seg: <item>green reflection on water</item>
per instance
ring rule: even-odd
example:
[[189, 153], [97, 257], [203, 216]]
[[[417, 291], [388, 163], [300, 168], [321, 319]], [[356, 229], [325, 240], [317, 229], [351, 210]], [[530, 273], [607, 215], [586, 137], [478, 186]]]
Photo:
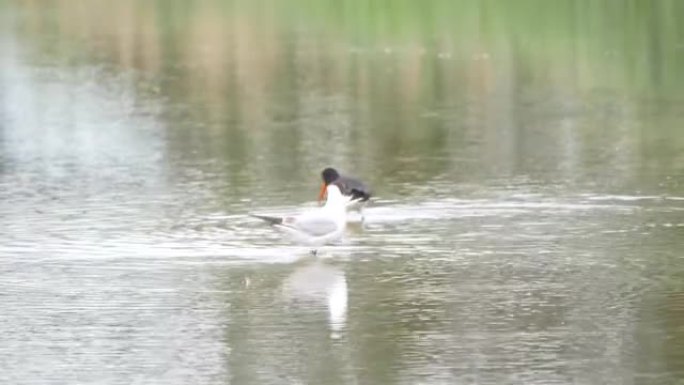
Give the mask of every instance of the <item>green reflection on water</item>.
[[138, 86], [141, 98], [164, 97], [169, 101], [163, 115], [172, 133], [171, 147], [202, 146], [202, 153], [225, 159], [225, 178], [237, 181], [262, 172], [258, 180], [295, 181], [293, 189], [303, 192], [312, 179], [307, 170], [332, 163], [375, 179], [380, 183], [440, 178], [481, 179], [527, 175], [555, 182], [594, 183], [608, 176], [617, 176], [607, 188], [621, 190], [660, 184], [675, 192], [680, 190], [666, 179], [682, 174], [684, 135], [679, 135], [684, 73], [683, 3], [676, 1], [643, 2], [587, 1], [459, 1], [301, 2], [256, 1], [137, 2], [71, 1], [23, 5], [20, 27], [40, 48], [40, 54], [65, 63], [111, 63], [117, 67], [142, 70]]
[[[172, 186], [200, 182], [218, 206], [250, 197], [256, 205], [296, 204], [314, 196], [319, 169], [332, 163], [372, 180], [379, 197], [424, 200], [455, 197], [465, 185], [486, 193], [489, 186], [527, 185], [550, 194], [588, 193], [683, 195], [684, 137], [682, 133], [684, 86], [684, 2], [678, 1], [312, 1], [66, 1], [28, 2], [13, 4], [14, 26], [32, 65], [65, 69], [97, 68], [107, 75], [131, 82], [136, 94], [131, 114], [151, 113], [138, 106], [150, 100], [161, 102], [157, 118], [163, 124], [164, 162]], [[351, 291], [365, 307], [350, 309], [354, 357], [348, 359], [355, 368], [382, 357], [384, 365], [370, 369], [370, 377], [382, 383], [396, 381], [402, 375], [393, 370], [408, 359], [402, 349], [423, 349], [398, 340], [412, 338], [424, 324], [446, 333], [456, 317], [438, 311], [451, 303], [443, 298], [413, 298], [415, 271], [404, 272], [405, 282], [378, 285], [376, 272], [396, 274], [404, 264], [395, 262], [384, 266], [380, 257], [377, 266], [353, 265], [349, 269]], [[609, 261], [623, 262], [621, 251], [636, 259], [654, 250], [661, 269], [630, 268], [628, 259], [620, 273], [635, 271], [638, 279], [653, 279], [658, 290], [681, 292], [676, 273], [682, 233], [660, 228], [648, 241], [624, 240], [619, 252], [605, 252]], [[244, 333], [249, 316], [256, 312], [270, 323], [283, 318], [281, 311], [295, 320], [285, 332], [294, 341], [312, 331], [292, 328], [301, 315], [267, 308], [259, 301], [271, 291], [256, 291], [256, 299], [231, 296], [233, 315], [226, 339], [247, 351], [268, 352], [268, 339]], [[644, 316], [647, 331], [656, 322], [674, 339], [655, 367], [676, 377], [681, 371], [681, 342], [678, 317], [681, 295], [675, 294], [640, 311], [662, 310], [655, 321]], [[445, 324], [420, 320], [421, 313], [403, 315], [413, 323], [391, 327], [395, 313], [419, 303]], [[545, 298], [545, 286], [538, 295], [561, 310], [548, 322], [556, 327], [591, 298], [567, 304]], [[588, 254], [613, 249], [612, 238], [603, 235], [589, 243]], [[617, 301], [621, 316], [631, 322], [632, 301], [608, 297]], [[251, 370], [240, 373], [243, 361], [254, 357], [233, 356], [236, 375], [250, 380]], [[614, 216], [618, 220], [657, 223], [663, 215], [656, 211], [658, 218]], [[564, 256], [585, 245], [586, 240], [574, 240], [565, 245]], [[435, 286], [446, 295], [456, 293], [446, 279]], [[268, 279], [281, 278], [289, 272], [261, 270]], [[236, 271], [226, 268], [224, 280], [234, 286]], [[467, 275], [458, 271], [454, 276], [469, 290]], [[458, 303], [478, 309], [474, 299], [460, 298]], [[478, 319], [465, 319], [463, 329], [472, 330]], [[587, 307], [598, 312], [608, 305], [599, 301]], [[594, 350], [596, 343], [590, 334], [582, 342]], [[515, 303], [503, 294], [499, 301], [515, 309]], [[317, 322], [318, 333], [328, 333], [325, 322]], [[668, 212], [668, 221], [677, 225], [676, 213]], [[605, 288], [582, 281], [594, 292]], [[597, 218], [577, 216], [595, 226]], [[417, 264], [417, 269], [428, 269], [434, 263]], [[335, 342], [324, 340], [320, 352]], [[436, 271], [424, 280], [434, 284]], [[425, 283], [425, 292], [439, 292]], [[558, 283], [568, 277], [559, 272]], [[483, 267], [473, 262], [475, 273]], [[408, 298], [398, 302], [398, 292]]]

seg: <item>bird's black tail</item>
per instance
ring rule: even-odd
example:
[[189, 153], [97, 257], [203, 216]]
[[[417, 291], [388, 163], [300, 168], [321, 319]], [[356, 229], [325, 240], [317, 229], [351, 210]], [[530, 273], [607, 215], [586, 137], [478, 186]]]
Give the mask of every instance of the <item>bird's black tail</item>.
[[283, 220], [283, 219], [279, 217], [265, 216], [264, 215], [248, 214], [251, 216], [265, 221], [272, 225], [282, 224]]

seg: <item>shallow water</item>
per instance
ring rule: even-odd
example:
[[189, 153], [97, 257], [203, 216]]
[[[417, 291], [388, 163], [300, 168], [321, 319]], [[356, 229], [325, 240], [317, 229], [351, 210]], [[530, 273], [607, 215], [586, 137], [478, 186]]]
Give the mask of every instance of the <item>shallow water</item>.
[[[682, 132], [684, 89], [681, 4], [665, 1], [646, 11], [577, 1], [558, 2], [558, 10], [542, 9], [549, 22], [535, 30], [503, 1], [487, 6], [428, 4], [422, 13], [403, 2], [388, 14], [364, 13], [360, 2], [352, 2], [338, 18], [333, 4], [282, 10], [274, 3], [209, 2], [167, 3], [75, 2], [0, 4], [0, 381], [15, 384], [74, 383], [254, 384], [281, 383], [673, 384], [684, 379], [684, 136]], [[364, 222], [352, 221], [342, 244], [324, 248], [316, 258], [247, 214], [288, 213], [314, 206], [320, 169], [330, 164], [357, 174], [372, 185], [377, 197], [363, 210]], [[616, 20], [615, 11], [624, 16], [615, 28], [641, 33], [659, 45], [630, 40], [627, 46], [600, 21]], [[447, 23], [439, 14], [450, 14], [462, 23]]]

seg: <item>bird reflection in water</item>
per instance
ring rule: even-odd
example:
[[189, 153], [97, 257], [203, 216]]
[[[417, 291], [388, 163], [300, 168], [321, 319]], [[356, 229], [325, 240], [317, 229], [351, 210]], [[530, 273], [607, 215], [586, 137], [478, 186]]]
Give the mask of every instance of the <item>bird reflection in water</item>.
[[344, 271], [334, 266], [323, 263], [319, 258], [314, 261], [299, 267], [286, 278], [282, 286], [282, 294], [285, 299], [294, 302], [302, 302], [316, 306], [326, 305], [328, 312], [328, 321], [332, 338], [340, 338], [340, 332], [345, 328], [347, 313], [348, 291], [346, 277]]

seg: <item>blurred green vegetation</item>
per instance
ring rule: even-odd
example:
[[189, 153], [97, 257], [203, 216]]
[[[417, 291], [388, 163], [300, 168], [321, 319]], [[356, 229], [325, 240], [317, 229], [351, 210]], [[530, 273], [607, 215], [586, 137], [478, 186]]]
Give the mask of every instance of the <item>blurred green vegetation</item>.
[[[677, 0], [642, 1], [634, 0], [560, 0], [554, 1], [532, 0], [513, 1], [499, 0], [430, 0], [422, 2], [399, 0], [365, 1], [361, 0], [327, 1], [220, 0], [139, 2], [126, 0], [113, 4], [104, 0], [48, 2], [25, 2], [21, 5], [40, 17], [39, 26], [59, 32], [103, 34], [112, 39], [126, 39], [117, 32], [129, 27], [126, 34], [149, 34], [149, 27], [154, 29], [155, 40], [139, 41], [141, 51], [151, 44], [163, 47], [172, 41], [186, 41], [193, 46], [229, 44], [231, 37], [260, 30], [279, 32], [268, 37], [279, 42], [258, 42], [264, 44], [284, 43], [295, 36], [344, 47], [352, 52], [369, 52], [427, 56], [434, 58], [468, 59], [480, 54], [496, 63], [512, 60], [530, 67], [531, 77], [543, 82], [547, 77], [564, 76], [567, 82], [583, 88], [616, 87], [637, 92], [655, 92], [682, 93], [684, 81], [684, 3]], [[215, 28], [212, 33], [196, 34], [203, 26]]]
[[[131, 69], [142, 75], [135, 85], [143, 98], [163, 96], [168, 101], [165, 119], [178, 129], [178, 146], [188, 140], [206, 142], [206, 152], [219, 156], [229, 151], [234, 172], [259, 156], [269, 159], [274, 177], [289, 176], [313, 164], [338, 162], [380, 177], [411, 172], [410, 178], [467, 177], [491, 173], [534, 174], [542, 164], [557, 173], [559, 178], [574, 180], [580, 170], [593, 177], [641, 178], [639, 183], [660, 183], [659, 174], [676, 175], [684, 172], [684, 137], [681, 133], [681, 104], [684, 99], [684, 2], [676, 0], [641, 1], [589, 0], [376, 1], [160, 0], [155, 2], [91, 0], [24, 1], [17, 5], [20, 34], [36, 50], [35, 60], [112, 67], [114, 72]], [[312, 147], [336, 153], [311, 155]], [[203, 130], [187, 130], [200, 122]], [[330, 148], [331, 137], [341, 145]]]

